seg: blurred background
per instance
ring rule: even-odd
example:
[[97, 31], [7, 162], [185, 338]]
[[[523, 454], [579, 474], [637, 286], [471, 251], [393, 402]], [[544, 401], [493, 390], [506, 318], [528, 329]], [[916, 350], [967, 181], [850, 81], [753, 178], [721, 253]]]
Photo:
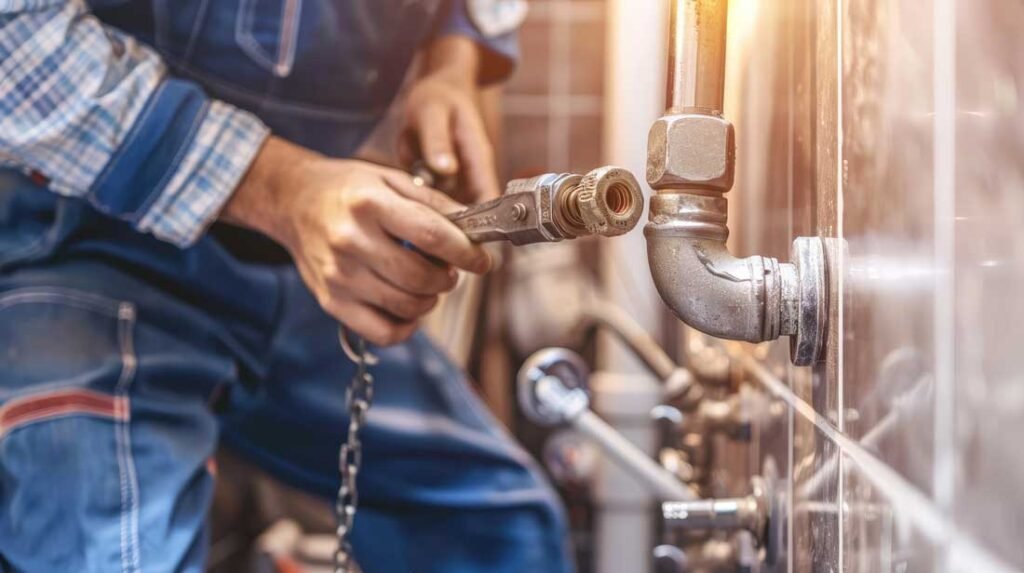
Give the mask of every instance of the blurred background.
[[[1024, 121], [1021, 106], [1024, 75], [1024, 4], [1017, 0], [734, 0], [730, 1], [725, 115], [738, 130], [737, 182], [730, 194], [730, 246], [737, 255], [762, 254], [788, 261], [790, 244], [798, 235], [828, 238], [832, 300], [825, 360], [811, 368], [793, 367], [784, 341], [756, 346], [719, 342], [684, 327], [665, 307], [650, 281], [641, 229], [619, 239], [499, 249], [500, 267], [484, 279], [467, 279], [433, 316], [427, 330], [469, 371], [494, 414], [547, 466], [569, 509], [580, 572], [602, 573], [710, 571], [1010, 572], [1024, 568], [1024, 456], [1016, 439], [1024, 435], [1024, 380], [1018, 360], [1024, 341]], [[669, 0], [533, 0], [521, 32], [522, 60], [512, 81], [481, 96], [496, 141], [504, 180], [550, 172], [583, 172], [608, 163], [645, 173], [647, 128], [663, 113]], [[516, 401], [516, 372], [531, 353], [554, 344], [577, 350], [591, 368], [591, 398], [597, 413], [704, 498], [742, 498], [767, 486], [766, 528], [732, 527], [681, 530], [666, 525], [653, 493], [572, 428], [541, 428], [525, 419]], [[330, 512], [228, 458], [222, 459], [211, 567], [215, 571], [285, 570], [267, 555], [292, 555], [297, 570], [328, 571], [316, 561], [332, 549]], [[647, 333], [675, 371], [688, 371], [701, 390], [699, 400], [665, 391], [666, 382], [609, 332]], [[385, 126], [364, 153], [387, 158], [393, 136]]]

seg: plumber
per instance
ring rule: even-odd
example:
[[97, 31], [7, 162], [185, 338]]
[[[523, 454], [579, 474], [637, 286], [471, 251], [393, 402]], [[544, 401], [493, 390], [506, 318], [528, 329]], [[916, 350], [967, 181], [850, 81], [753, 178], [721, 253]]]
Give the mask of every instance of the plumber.
[[[476, 201], [498, 194], [494, 160], [475, 100], [480, 87], [506, 78], [515, 59], [516, 6], [504, 0], [0, 0], [0, 425], [0, 570], [39, 572], [202, 571], [207, 553], [207, 517], [215, 475], [211, 458], [219, 443], [288, 483], [333, 502], [339, 484], [338, 450], [348, 428], [345, 393], [356, 367], [338, 346], [338, 322], [370, 342], [377, 395], [365, 425], [353, 552], [365, 572], [570, 572], [561, 509], [527, 456], [505, 436], [467, 386], [465, 378], [417, 329], [417, 322], [456, 281], [457, 269], [482, 274], [491, 266], [488, 257], [440, 213], [459, 208], [453, 200], [399, 172], [352, 157], [388, 110], [415, 56], [423, 62], [400, 116], [418, 154], [438, 173], [459, 176]], [[401, 248], [407, 240], [424, 253]]]

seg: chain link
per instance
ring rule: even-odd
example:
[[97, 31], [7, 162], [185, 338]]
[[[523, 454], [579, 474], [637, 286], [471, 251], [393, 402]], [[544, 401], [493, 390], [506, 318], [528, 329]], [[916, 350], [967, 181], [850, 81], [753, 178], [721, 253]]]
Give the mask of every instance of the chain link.
[[335, 506], [338, 544], [334, 558], [334, 573], [358, 573], [358, 569], [354, 562], [350, 538], [358, 503], [357, 477], [362, 463], [362, 445], [360, 439], [360, 433], [365, 421], [365, 416], [373, 401], [373, 378], [369, 371], [369, 367], [377, 362], [377, 358], [367, 351], [365, 341], [361, 338], [357, 337], [353, 346], [344, 327], [339, 330], [339, 340], [344, 351], [356, 365], [356, 372], [346, 393], [346, 399], [349, 416], [349, 423], [347, 439], [340, 448], [338, 461], [341, 479]]
[[[357, 477], [362, 463], [362, 444], [360, 440], [360, 432], [364, 424], [366, 414], [373, 401], [373, 378], [368, 367], [378, 364], [378, 358], [366, 350], [366, 341], [356, 336], [354, 347], [345, 327], [341, 326], [339, 330], [339, 341], [343, 351], [356, 365], [356, 372], [346, 393], [346, 399], [349, 416], [349, 425], [347, 439], [340, 447], [338, 462], [341, 479], [335, 506], [338, 544], [334, 556], [334, 573], [361, 573], [354, 559], [350, 538], [358, 505]], [[424, 162], [420, 162], [411, 170], [416, 186], [435, 186], [435, 177]]]

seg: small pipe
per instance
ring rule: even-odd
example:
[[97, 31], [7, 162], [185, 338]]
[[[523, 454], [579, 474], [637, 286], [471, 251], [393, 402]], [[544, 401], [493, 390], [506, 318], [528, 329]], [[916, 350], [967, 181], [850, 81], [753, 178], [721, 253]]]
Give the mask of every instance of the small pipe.
[[534, 422], [545, 425], [567, 424], [595, 442], [606, 454], [625, 470], [644, 483], [659, 499], [681, 501], [695, 499], [696, 495], [673, 474], [652, 459], [641, 449], [604, 421], [591, 410], [585, 386], [589, 374], [581, 358], [569, 350], [551, 347], [536, 353], [526, 360], [518, 373], [517, 392], [523, 413]]
[[649, 333], [619, 307], [610, 303], [601, 301], [586, 308], [571, 337], [574, 340], [587, 340], [593, 333], [602, 328], [606, 329], [630, 349], [633, 353], [663, 384], [664, 389], [663, 394], [666, 399], [673, 399], [689, 392], [696, 387], [694, 375], [686, 368], [680, 366], [668, 356], [666, 352]]
[[602, 451], [615, 461], [619, 466], [641, 481], [662, 501], [670, 500], [677, 501], [694, 500], [696, 497], [692, 490], [682, 483], [670, 472], [650, 458], [640, 449], [605, 422], [592, 411], [585, 410], [569, 423], [576, 429], [599, 445]]
[[736, 530], [756, 526], [758, 507], [755, 499], [748, 497], [705, 499], [692, 501], [666, 502], [662, 504], [664, 524], [669, 528]]
[[795, 333], [799, 295], [796, 283], [797, 272], [792, 265], [780, 265], [776, 259], [757, 256], [740, 259], [728, 252], [727, 202], [724, 197], [733, 183], [735, 143], [730, 124], [719, 116], [723, 106], [728, 2], [724, 0], [672, 0], [668, 86], [669, 113], [655, 124], [649, 143], [648, 181], [659, 193], [650, 199], [650, 221], [645, 230], [651, 274], [660, 295], [680, 319], [697, 330], [720, 338], [760, 342]]
[[671, 0], [669, 64], [666, 101], [669, 112], [700, 112], [718, 115], [722, 113], [724, 98], [726, 41], [728, 0]]

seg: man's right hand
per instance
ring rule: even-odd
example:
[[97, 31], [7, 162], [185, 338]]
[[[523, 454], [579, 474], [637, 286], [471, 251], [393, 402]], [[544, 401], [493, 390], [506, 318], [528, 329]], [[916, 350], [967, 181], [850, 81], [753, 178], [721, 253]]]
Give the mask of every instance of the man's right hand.
[[[392, 345], [412, 336], [420, 318], [436, 305], [439, 294], [452, 290], [457, 282], [457, 268], [476, 273], [488, 272], [492, 262], [484, 249], [470, 242], [464, 233], [442, 215], [463, 207], [438, 191], [416, 185], [407, 174], [362, 161], [329, 159], [275, 137], [270, 137], [221, 215], [223, 220], [255, 229], [273, 238], [290, 251], [302, 277], [324, 309], [348, 327], [376, 345]], [[432, 262], [419, 253], [401, 246], [403, 239], [440, 262]]]

